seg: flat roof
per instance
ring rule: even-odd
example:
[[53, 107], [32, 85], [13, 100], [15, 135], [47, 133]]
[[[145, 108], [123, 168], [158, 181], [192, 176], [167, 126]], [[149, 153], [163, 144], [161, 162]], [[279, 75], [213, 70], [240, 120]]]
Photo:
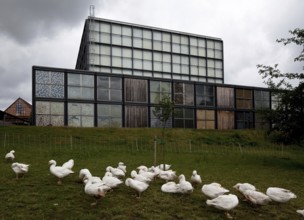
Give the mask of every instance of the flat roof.
[[118, 24], [123, 25], [131, 26], [134, 27], [151, 29], [159, 31], [168, 32], [172, 33], [185, 35], [197, 37], [204, 38], [206, 38], [220, 41], [224, 41], [220, 38], [203, 35], [196, 34], [192, 33], [182, 32], [183, 31], [178, 31], [167, 29], [160, 28], [149, 26], [137, 24], [125, 22], [112, 20], [103, 18], [94, 17], [88, 16], [89, 17], [85, 20], [94, 20], [101, 21]]

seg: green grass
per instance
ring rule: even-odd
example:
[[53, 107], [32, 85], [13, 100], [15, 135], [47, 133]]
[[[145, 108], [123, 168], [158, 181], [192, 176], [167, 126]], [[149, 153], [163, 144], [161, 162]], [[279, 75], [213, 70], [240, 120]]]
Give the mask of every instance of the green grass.
[[[201, 191], [201, 186], [197, 187], [191, 195], [167, 194], [160, 192], [160, 187], [164, 182], [159, 179], [151, 183], [150, 187], [142, 195], [140, 199], [134, 198], [134, 192], [123, 184], [105, 197], [95, 206], [89, 205], [95, 200], [84, 193], [84, 186], [79, 182], [78, 173], [81, 168], [88, 168], [95, 176], [103, 176], [107, 165], [116, 166], [120, 160], [127, 165], [128, 177], [133, 169], [142, 164], [149, 166], [153, 165], [153, 147], [155, 135], [160, 135], [161, 131], [157, 129], [106, 129], [90, 128], [86, 129], [41, 127], [0, 127], [0, 155], [5, 155], [9, 150], [14, 149], [17, 162], [22, 162], [31, 164], [29, 173], [22, 179], [16, 180], [9, 163], [3, 160], [0, 166], [0, 194], [1, 198], [0, 209], [0, 219], [153, 219], [225, 219], [224, 213], [206, 205], [206, 198]], [[167, 131], [165, 162], [172, 164], [172, 168], [179, 174], [184, 174], [188, 180], [195, 168], [203, 178], [203, 183], [218, 182], [235, 194], [242, 197], [231, 187], [239, 182], [248, 182], [253, 184], [261, 191], [265, 192], [268, 186], [277, 186], [289, 189], [296, 193], [298, 198], [279, 206], [274, 203], [261, 207], [254, 207], [243, 201], [232, 211], [234, 219], [300, 219], [295, 210], [304, 208], [304, 191], [303, 187], [304, 177], [304, 150], [296, 146], [276, 146], [267, 141], [262, 132], [254, 131], [208, 131], [173, 129]], [[57, 186], [55, 177], [50, 174], [48, 162], [51, 158], [61, 164], [71, 158], [75, 160], [74, 173], [63, 180], [63, 185]], [[163, 161], [162, 154], [158, 151], [157, 158], [159, 163]]]

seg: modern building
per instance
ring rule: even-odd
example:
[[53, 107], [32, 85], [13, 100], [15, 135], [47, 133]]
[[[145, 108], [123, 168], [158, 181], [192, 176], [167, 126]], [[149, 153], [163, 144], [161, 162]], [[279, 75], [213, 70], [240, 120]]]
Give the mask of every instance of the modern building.
[[210, 129], [228, 129], [261, 128], [264, 124], [258, 113], [259, 109], [269, 108], [272, 104], [271, 93], [268, 89], [224, 84], [224, 76], [223, 41], [219, 38], [198, 35], [102, 19], [89, 16], [85, 24], [75, 70], [33, 66], [33, 123], [38, 126], [52, 125], [59, 126], [102, 127], [157, 127], [160, 123], [152, 112], [164, 95], [170, 96], [175, 103], [173, 116], [167, 127]]

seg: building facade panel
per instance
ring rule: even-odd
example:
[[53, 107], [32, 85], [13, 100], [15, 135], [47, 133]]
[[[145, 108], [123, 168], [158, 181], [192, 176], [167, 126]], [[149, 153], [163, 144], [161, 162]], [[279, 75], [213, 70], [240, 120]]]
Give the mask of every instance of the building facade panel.
[[85, 23], [75, 70], [44, 67], [33, 67], [32, 79], [33, 85], [33, 123], [38, 126], [53, 125], [58, 126], [93, 127], [162, 127], [160, 122], [153, 112], [163, 97], [170, 97], [174, 103], [174, 113], [167, 123], [165, 127], [209, 129], [243, 129], [261, 127], [261, 120], [258, 114], [258, 110], [274, 108], [277, 100], [268, 89], [224, 84], [224, 47], [222, 39], [206, 36], [104, 19], [89, 17]]

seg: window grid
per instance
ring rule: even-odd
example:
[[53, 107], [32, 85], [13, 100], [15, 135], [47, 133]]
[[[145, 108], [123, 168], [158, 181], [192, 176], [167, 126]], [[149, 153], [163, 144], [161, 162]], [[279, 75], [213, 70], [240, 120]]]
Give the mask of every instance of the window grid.
[[194, 128], [194, 111], [193, 109], [181, 108], [178, 108], [174, 109], [174, 127], [179, 128]]
[[175, 82], [174, 85], [174, 100], [175, 104], [180, 105], [193, 105], [194, 103], [194, 85], [192, 84]]
[[196, 105], [198, 106], [202, 106], [211, 107], [215, 106], [215, 99], [214, 86], [204, 85], [196, 85]]
[[154, 81], [150, 81], [150, 102], [154, 104], [158, 104], [160, 100], [162, 100], [163, 97], [166, 96], [171, 98], [171, 84], [170, 82]]
[[97, 126], [100, 127], [122, 127], [122, 106], [120, 105], [99, 104], [98, 104], [97, 109]]
[[118, 77], [112, 77], [102, 76], [98, 76], [97, 79], [97, 100], [102, 101], [114, 101], [121, 102], [122, 100], [122, 79]]

